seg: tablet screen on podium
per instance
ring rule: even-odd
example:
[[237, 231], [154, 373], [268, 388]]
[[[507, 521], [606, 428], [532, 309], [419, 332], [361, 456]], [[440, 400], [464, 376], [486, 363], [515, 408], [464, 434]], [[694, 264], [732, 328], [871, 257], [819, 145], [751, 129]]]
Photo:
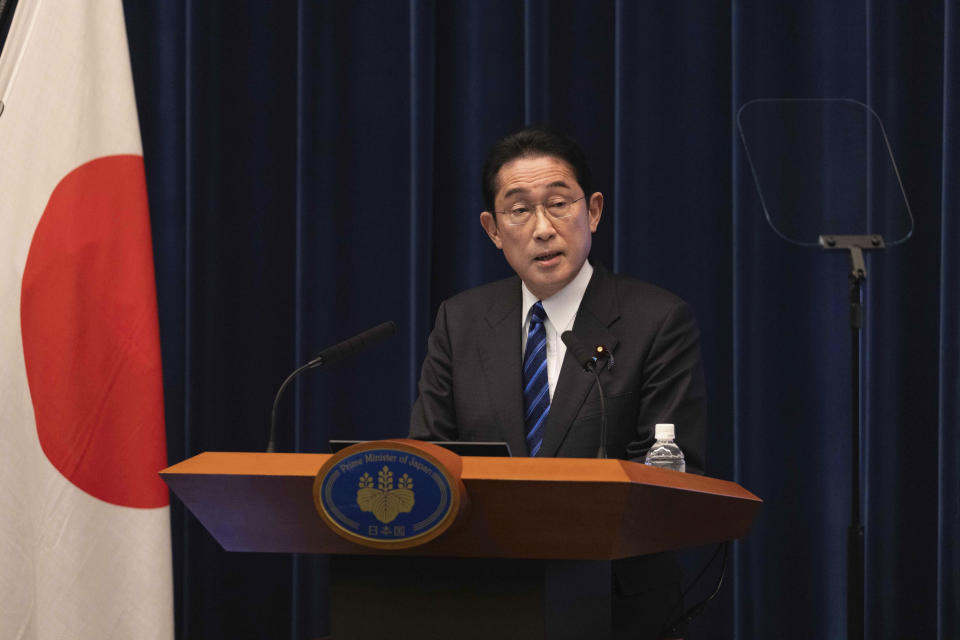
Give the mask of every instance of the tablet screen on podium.
[[[463, 456], [506, 457], [511, 457], [511, 452], [507, 442], [479, 442], [457, 441], [425, 441], [449, 450], [458, 455]], [[345, 448], [352, 445], [367, 442], [366, 440], [337, 440], [331, 439], [329, 445], [332, 453], [336, 453]]]

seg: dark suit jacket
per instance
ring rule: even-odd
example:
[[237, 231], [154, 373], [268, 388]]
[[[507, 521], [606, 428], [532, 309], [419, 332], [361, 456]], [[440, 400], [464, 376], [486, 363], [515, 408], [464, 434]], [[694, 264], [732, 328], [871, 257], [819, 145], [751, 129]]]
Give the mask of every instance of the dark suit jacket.
[[[679, 298], [650, 284], [613, 274], [594, 262], [594, 272], [576, 317], [573, 330], [589, 348], [602, 343], [614, 354], [614, 367], [602, 369], [600, 377], [606, 399], [608, 422], [607, 450], [611, 458], [641, 460], [653, 441], [653, 426], [658, 422], [675, 422], [678, 443], [685, 455], [688, 471], [703, 473], [706, 426], [705, 391], [699, 349], [699, 332], [690, 308]], [[514, 455], [526, 455], [521, 369], [521, 290], [518, 276], [463, 292], [441, 304], [422, 370], [418, 398], [412, 412], [410, 434], [415, 439], [507, 441]], [[545, 426], [541, 456], [595, 457], [600, 444], [600, 400], [593, 375], [583, 371], [568, 351], [563, 362]]]

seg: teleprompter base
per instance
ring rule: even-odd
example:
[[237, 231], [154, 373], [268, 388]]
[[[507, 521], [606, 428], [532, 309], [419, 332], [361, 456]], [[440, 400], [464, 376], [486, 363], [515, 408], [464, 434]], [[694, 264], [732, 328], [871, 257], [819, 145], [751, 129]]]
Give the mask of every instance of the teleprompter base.
[[559, 640], [606, 639], [610, 637], [610, 561], [548, 560], [519, 560], [366, 556], [333, 556], [331, 560], [331, 635], [333, 640], [433, 639], [484, 640], [498, 639]]

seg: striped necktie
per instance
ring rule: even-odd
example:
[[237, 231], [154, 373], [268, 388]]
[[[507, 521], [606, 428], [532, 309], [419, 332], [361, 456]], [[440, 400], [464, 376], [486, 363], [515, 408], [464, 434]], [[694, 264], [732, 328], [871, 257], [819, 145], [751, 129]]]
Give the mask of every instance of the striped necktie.
[[546, 334], [544, 322], [547, 316], [541, 302], [538, 301], [531, 309], [523, 367], [524, 401], [527, 446], [531, 457], [536, 456], [540, 450], [543, 439], [543, 425], [550, 410], [550, 402], [546, 355]]

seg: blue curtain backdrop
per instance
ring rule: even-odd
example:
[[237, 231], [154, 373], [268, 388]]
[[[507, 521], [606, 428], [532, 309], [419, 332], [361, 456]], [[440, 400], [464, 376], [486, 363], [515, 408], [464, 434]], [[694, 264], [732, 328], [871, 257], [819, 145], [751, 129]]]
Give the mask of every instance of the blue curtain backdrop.
[[[960, 20], [957, 2], [932, 0], [671, 2], [502, 0], [233, 3], [132, 1], [125, 2], [145, 153], [156, 253], [170, 460], [175, 462], [205, 450], [263, 450], [272, 397], [282, 377], [321, 348], [388, 318], [399, 323], [400, 336], [347, 364], [303, 377], [281, 408], [280, 450], [323, 451], [330, 437], [373, 438], [404, 435], [433, 313], [444, 297], [510, 272], [478, 224], [481, 160], [494, 139], [529, 122], [550, 122], [579, 138], [593, 162], [596, 185], [608, 198], [593, 254], [616, 270], [660, 284], [689, 300], [700, 319], [710, 399], [708, 474], [735, 480], [767, 501], [751, 534], [735, 545], [725, 591], [690, 630], [689, 638], [837, 638], [845, 635], [845, 536], [850, 506], [847, 257], [784, 244], [768, 227], [734, 123], [738, 107], [756, 98], [851, 98], [870, 105], [883, 118], [917, 222], [908, 243], [869, 257], [864, 342], [863, 509], [866, 528], [866, 636], [872, 638], [960, 638], [960, 406], [960, 248]], [[177, 630], [179, 639], [317, 637], [327, 630], [325, 558], [227, 553], [174, 501]], [[691, 573], [709, 549], [688, 556]]]

